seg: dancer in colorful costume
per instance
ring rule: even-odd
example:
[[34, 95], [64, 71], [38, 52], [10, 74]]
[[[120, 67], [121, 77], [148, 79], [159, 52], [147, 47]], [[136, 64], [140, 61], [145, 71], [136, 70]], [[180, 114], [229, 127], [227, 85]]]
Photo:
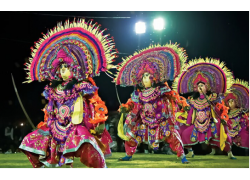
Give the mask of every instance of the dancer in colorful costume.
[[232, 122], [232, 127], [228, 131], [230, 136], [231, 136], [233, 144], [237, 146], [242, 148], [249, 149], [249, 108], [249, 86], [247, 81], [243, 81], [238, 79], [236, 79], [235, 83], [232, 85], [231, 90], [232, 88], [231, 93], [227, 94], [225, 98], [225, 103], [229, 108], [229, 118]]
[[[177, 118], [178, 122], [181, 118], [183, 124], [180, 128], [181, 137], [185, 148], [189, 150], [188, 156], [194, 157], [194, 153], [192, 149], [192, 146], [198, 143], [204, 143], [219, 147], [228, 153], [229, 158], [236, 159], [231, 152], [231, 139], [227, 132], [225, 127], [230, 126], [230, 120], [228, 120], [228, 109], [221, 100], [221, 97], [217, 94], [228, 92], [234, 81], [232, 73], [227, 68], [224, 63], [219, 61], [220, 60], [206, 58], [206, 59], [199, 58], [194, 60], [189, 61], [184, 70], [173, 82], [172, 88], [181, 94], [192, 92], [195, 94], [187, 100], [191, 107], [191, 109], [187, 112], [178, 113]], [[183, 119], [187, 119], [184, 123]]]
[[45, 89], [43, 93], [48, 102], [45, 112], [45, 121], [38, 124], [38, 129], [28, 134], [23, 140], [19, 148], [26, 154], [33, 167], [56, 167], [64, 165], [72, 165], [74, 157], [80, 157], [80, 161], [87, 166], [91, 167], [100, 168], [106, 167], [104, 155], [111, 155], [109, 144], [112, 140], [104, 125], [107, 118], [107, 109], [104, 103], [98, 95], [98, 88], [92, 78], [112, 67], [110, 64], [115, 57], [116, 52], [113, 51], [114, 45], [107, 35], [104, 36], [99, 25], [85, 22], [84, 18], [73, 22], [66, 21], [64, 26], [60, 23], [54, 29], [49, 31], [46, 35], [35, 44], [35, 49], [32, 49], [32, 58], [30, 58], [30, 64], [27, 64], [28, 76], [28, 83], [36, 80], [40, 82], [46, 80], [51, 82]]
[[179, 134], [175, 127], [175, 116], [174, 116], [171, 102], [176, 100], [176, 93], [170, 89], [166, 81], [168, 80], [172, 80], [181, 72], [183, 64], [186, 62], [187, 57], [183, 48], [179, 48], [177, 44], [167, 44], [163, 46], [158, 45], [156, 46], [152, 46], [124, 59], [122, 63], [117, 67], [118, 71], [116, 75], [115, 81], [117, 85], [126, 86], [136, 86], [136, 90], [133, 92], [131, 97], [126, 104], [120, 107], [120, 111], [128, 113], [126, 117], [124, 128], [123, 125], [123, 112], [119, 122], [118, 129], [118, 134], [125, 142], [126, 156], [118, 160], [127, 161], [132, 159], [132, 155], [134, 154], [139, 143], [147, 143], [151, 146], [153, 150], [158, 150], [160, 141], [164, 141], [170, 144], [171, 149], [175, 152], [177, 152], [177, 156], [181, 158], [182, 163], [189, 163], [186, 159], [181, 139]]

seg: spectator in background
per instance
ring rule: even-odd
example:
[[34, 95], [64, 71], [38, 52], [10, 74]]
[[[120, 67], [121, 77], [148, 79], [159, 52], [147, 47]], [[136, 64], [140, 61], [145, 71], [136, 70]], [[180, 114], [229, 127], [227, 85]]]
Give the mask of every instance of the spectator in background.
[[149, 147], [147, 143], [142, 143], [140, 144], [139, 144], [136, 150], [136, 153], [140, 153], [144, 152], [146, 154], [150, 153], [149, 152]]
[[15, 153], [20, 152], [21, 152], [19, 148], [18, 148], [21, 143], [23, 136], [22, 138], [21, 132], [22, 126], [21, 126], [17, 123], [15, 123], [14, 134], [13, 148]]
[[109, 130], [109, 124], [107, 123], [105, 123], [105, 127], [108, 132]]
[[173, 155], [174, 154], [171, 149], [169, 144], [168, 143], [164, 143], [162, 148], [161, 149], [162, 154]]
[[13, 152], [14, 151], [13, 148], [13, 140], [14, 142], [13, 132], [14, 130], [10, 122], [9, 122], [7, 126], [5, 127], [4, 142], [3, 151], [5, 154], [9, 154]]
[[109, 132], [112, 139], [112, 143], [111, 143], [110, 147], [112, 151], [113, 152], [117, 152], [118, 149], [117, 144], [117, 134], [114, 126], [111, 124], [109, 127]]
[[109, 114], [108, 119], [105, 123], [105, 126], [108, 131], [110, 134], [113, 142], [110, 145], [111, 150], [114, 152], [125, 152], [125, 145], [123, 140], [118, 136], [117, 131], [117, 127], [119, 122], [120, 116], [119, 112], [115, 111], [110, 111]]
[[110, 147], [112, 151], [113, 152], [118, 152], [120, 149], [119, 145], [118, 147], [118, 142], [117, 127], [119, 120], [119, 113], [117, 112], [110, 112], [109, 117], [110, 118], [106, 121], [105, 125], [106, 123], [106, 128], [110, 134], [110, 135], [112, 139], [112, 144], [111, 142]]

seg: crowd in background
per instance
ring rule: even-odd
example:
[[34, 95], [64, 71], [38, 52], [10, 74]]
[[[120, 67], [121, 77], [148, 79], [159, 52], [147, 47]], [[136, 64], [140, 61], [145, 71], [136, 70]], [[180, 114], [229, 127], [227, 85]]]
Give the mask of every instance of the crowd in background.
[[0, 139], [0, 153], [8, 154], [15, 153], [19, 153], [20, 151], [18, 148], [24, 136], [30, 132], [29, 125], [24, 123], [12, 123], [9, 121], [10, 122], [2, 123], [0, 128], [1, 132]]

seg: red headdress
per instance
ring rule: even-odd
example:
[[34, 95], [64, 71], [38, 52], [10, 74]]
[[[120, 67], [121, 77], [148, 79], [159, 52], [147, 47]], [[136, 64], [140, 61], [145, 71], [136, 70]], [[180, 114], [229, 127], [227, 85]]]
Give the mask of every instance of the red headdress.
[[193, 83], [194, 87], [194, 91], [197, 91], [198, 89], [198, 83], [202, 82], [203, 83], [204, 83], [207, 88], [208, 91], [210, 88], [208, 79], [200, 72], [198, 72], [196, 76], [196, 78], [194, 78], [194, 82]]
[[62, 49], [60, 49], [57, 54], [56, 59], [52, 62], [52, 66], [53, 68], [57, 68], [60, 63], [65, 63], [70, 66], [73, 62], [74, 63], [73, 59]]

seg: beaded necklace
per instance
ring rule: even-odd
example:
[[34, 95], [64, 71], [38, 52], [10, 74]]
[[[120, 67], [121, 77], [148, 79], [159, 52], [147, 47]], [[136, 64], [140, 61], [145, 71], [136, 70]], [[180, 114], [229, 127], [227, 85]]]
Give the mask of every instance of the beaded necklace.
[[156, 88], [151, 87], [143, 90], [142, 89], [142, 93], [144, 97], [147, 97], [153, 94]]
[[194, 100], [195, 99], [191, 99], [190, 102], [193, 107], [198, 110], [202, 110], [210, 106], [210, 105], [207, 100], [208, 99], [210, 101], [214, 101], [216, 98], [217, 96], [214, 92], [212, 95], [211, 93], [207, 99], [206, 98], [200, 99], [202, 98], [198, 98]]
[[139, 95], [141, 101], [146, 102], [148, 102], [156, 99], [159, 95], [159, 87], [154, 88], [152, 87], [147, 89], [142, 90], [142, 91]]

